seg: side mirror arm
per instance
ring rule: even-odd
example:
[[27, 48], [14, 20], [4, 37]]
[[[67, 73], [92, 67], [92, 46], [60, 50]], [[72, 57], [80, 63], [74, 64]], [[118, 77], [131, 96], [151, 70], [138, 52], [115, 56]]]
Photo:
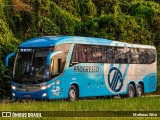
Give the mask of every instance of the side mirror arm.
[[8, 55], [7, 56], [5, 59], [5, 66], [8, 67], [8, 62], [10, 58], [16, 55], [16, 52], [14, 52]]
[[64, 52], [62, 51], [54, 51], [56, 52], [52, 52], [47, 56], [46, 65], [48, 65], [48, 67], [51, 63], [52, 57], [57, 54]]

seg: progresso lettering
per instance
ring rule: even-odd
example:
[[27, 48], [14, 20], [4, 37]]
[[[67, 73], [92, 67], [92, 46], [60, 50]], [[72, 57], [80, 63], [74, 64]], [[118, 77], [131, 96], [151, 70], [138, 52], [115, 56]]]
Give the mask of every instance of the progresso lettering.
[[97, 66], [74, 66], [74, 72], [99, 72], [99, 67]]

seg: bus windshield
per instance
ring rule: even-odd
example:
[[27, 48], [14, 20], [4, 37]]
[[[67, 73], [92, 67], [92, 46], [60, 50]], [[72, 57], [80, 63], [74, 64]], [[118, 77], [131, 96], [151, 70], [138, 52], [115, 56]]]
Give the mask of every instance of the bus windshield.
[[46, 48], [44, 49], [19, 49], [15, 62], [14, 68], [13, 77], [16, 82], [32, 82], [39, 83], [41, 81], [46, 81], [49, 77], [49, 67], [45, 65], [46, 59], [48, 54], [54, 50], [51, 48]]

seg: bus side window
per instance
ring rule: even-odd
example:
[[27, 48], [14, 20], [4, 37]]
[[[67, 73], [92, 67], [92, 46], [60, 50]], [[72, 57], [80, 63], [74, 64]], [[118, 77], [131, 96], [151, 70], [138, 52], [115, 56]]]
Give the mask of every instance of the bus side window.
[[86, 59], [87, 55], [86, 57], [87, 50], [87, 46], [85, 45], [79, 45], [78, 52], [78, 62], [82, 63], [86, 62]]
[[148, 57], [149, 55], [148, 60], [148, 64], [151, 64], [155, 62], [156, 54], [155, 56], [156, 53], [154, 49], [148, 49]]
[[75, 45], [73, 51], [71, 59], [71, 62], [79, 62], [79, 58], [78, 53], [79, 49], [79, 45]]
[[92, 49], [92, 47], [88, 45], [87, 48], [87, 62], [93, 62]]
[[140, 63], [139, 54], [139, 49], [137, 48], [131, 48], [132, 56], [133, 60], [132, 61], [133, 64], [139, 64]]
[[58, 61], [61, 63], [59, 63], [60, 65], [59, 69], [60, 67], [60, 73], [62, 73], [64, 69], [66, 61], [67, 58], [64, 57]]
[[59, 70], [58, 69], [58, 59], [53, 59], [53, 63], [54, 65], [53, 66], [52, 75], [58, 74]]
[[92, 50], [93, 62], [96, 63], [102, 62], [102, 47], [100, 46], [91, 46]]
[[113, 56], [114, 52], [114, 47], [106, 47], [108, 48], [107, 53], [107, 59], [106, 59], [108, 63], [114, 63], [114, 61], [115, 61]]
[[115, 47], [115, 63], [126, 63], [126, 57], [125, 52], [124, 49], [125, 51], [124, 47]]
[[142, 48], [138, 49], [141, 50], [139, 52], [139, 56], [140, 64], [146, 64], [147, 62], [147, 58], [148, 60], [147, 56], [146, 52], [147, 53], [146, 49]]
[[50, 74], [53, 78], [54, 77], [62, 73], [63, 72], [66, 60], [66, 57], [64, 57], [64, 53], [62, 53], [55, 55], [52, 59], [52, 60], [50, 68]]
[[133, 63], [133, 55], [132, 48], [127, 48], [126, 53], [127, 59], [126, 63], [131, 64], [129, 63]]
[[105, 63], [106, 61], [106, 60], [107, 54], [106, 56], [107, 51], [107, 47], [106, 46], [102, 46], [102, 62]]
[[113, 57], [114, 47], [108, 46], [102, 46], [102, 62], [105, 63], [113, 63]]

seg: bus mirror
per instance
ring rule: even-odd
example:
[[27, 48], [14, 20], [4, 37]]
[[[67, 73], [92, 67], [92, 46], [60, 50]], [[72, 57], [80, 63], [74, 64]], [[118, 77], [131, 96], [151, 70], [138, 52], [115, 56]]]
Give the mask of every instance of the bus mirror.
[[51, 52], [47, 57], [46, 64], [49, 65], [51, 64], [52, 57], [58, 54], [64, 52], [62, 51], [54, 51], [56, 52]]
[[8, 67], [8, 62], [11, 57], [15, 56], [16, 52], [14, 52], [8, 55], [7, 56], [5, 59], [5, 66]]

